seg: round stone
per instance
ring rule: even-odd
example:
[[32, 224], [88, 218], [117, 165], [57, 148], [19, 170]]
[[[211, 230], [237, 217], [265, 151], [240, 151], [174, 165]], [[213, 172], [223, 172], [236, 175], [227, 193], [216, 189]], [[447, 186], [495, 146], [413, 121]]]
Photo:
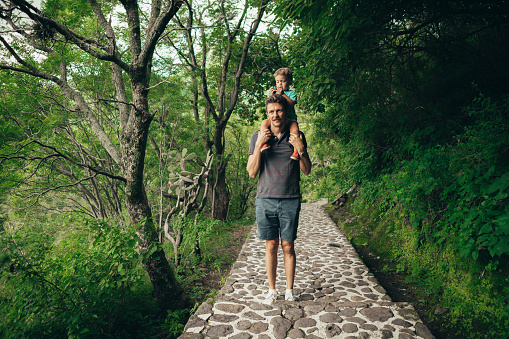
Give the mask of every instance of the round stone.
[[245, 330], [249, 329], [251, 326], [251, 322], [247, 320], [241, 320], [236, 324], [236, 328], [242, 331]]
[[392, 323], [393, 325], [400, 326], [407, 328], [412, 326], [413, 325], [409, 322], [405, 320], [401, 319], [395, 319]]
[[303, 317], [304, 313], [302, 309], [298, 308], [290, 308], [292, 309], [288, 309], [285, 313], [284, 311], [284, 317], [293, 322]]
[[419, 322], [418, 321], [415, 325], [416, 334], [421, 337], [426, 338], [424, 339], [434, 338], [434, 337], [429, 330], [423, 323]]
[[343, 324], [342, 330], [346, 333], [354, 333], [358, 331], [358, 328], [356, 324], [348, 323], [344, 325]]
[[370, 321], [374, 321], [385, 322], [389, 319], [394, 316], [391, 310], [387, 308], [379, 307], [374, 307], [372, 308], [363, 309], [360, 313], [367, 317]]
[[304, 333], [301, 330], [294, 328], [290, 330], [287, 335], [287, 338], [305, 338], [305, 337]]
[[370, 324], [363, 324], [362, 326], [361, 324], [361, 329], [367, 330], [370, 331], [377, 331], [378, 329], [378, 327], [374, 325]]
[[239, 313], [246, 307], [244, 306], [239, 304], [235, 304], [217, 303], [219, 304], [215, 304], [215, 308], [226, 313], [238, 314]]
[[282, 339], [286, 337], [286, 334], [288, 330], [289, 330], [291, 326], [291, 322], [289, 320], [282, 317], [275, 317], [269, 322], [272, 326], [272, 331], [271, 331], [274, 338], [278, 339]]
[[344, 320], [336, 313], [328, 313], [324, 314], [319, 317], [320, 321], [327, 323], [340, 323]]
[[197, 317], [194, 317], [190, 319], [186, 325], [186, 328], [190, 328], [203, 327], [206, 325], [206, 322], [203, 320]]
[[267, 331], [268, 327], [268, 324], [263, 322], [257, 322], [253, 324], [250, 329], [250, 332], [257, 334]]
[[243, 312], [242, 316], [249, 319], [256, 320], [264, 320], [265, 318], [256, 313], [252, 311], [248, 311], [244, 313]]
[[304, 312], [308, 315], [315, 315], [319, 313], [324, 310], [324, 307], [319, 305], [308, 305], [304, 307]]
[[207, 332], [207, 336], [214, 338], [218, 338], [225, 337], [230, 334], [234, 331], [233, 327], [230, 325], [217, 325], [219, 326], [214, 326], [210, 328]]
[[340, 312], [338, 314], [343, 317], [352, 317], [357, 314], [357, 310], [352, 308], [346, 308], [342, 310], [340, 310]]
[[229, 323], [234, 321], [238, 319], [239, 317], [235, 315], [219, 314], [213, 314], [215, 315], [211, 316], [209, 320], [211, 321], [223, 323]]
[[301, 302], [302, 301], [305, 301], [314, 300], [314, 296], [310, 294], [302, 294], [300, 297]]
[[294, 328], [309, 328], [315, 326], [316, 326], [316, 322], [314, 319], [305, 317], [307, 318], [302, 318], [297, 320], [294, 324]]

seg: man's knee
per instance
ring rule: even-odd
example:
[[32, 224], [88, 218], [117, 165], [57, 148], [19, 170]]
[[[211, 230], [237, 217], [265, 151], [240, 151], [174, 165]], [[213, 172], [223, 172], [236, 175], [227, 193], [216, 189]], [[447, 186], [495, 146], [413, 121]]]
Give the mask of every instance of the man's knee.
[[294, 243], [293, 242], [289, 242], [282, 240], [281, 245], [282, 245], [282, 249], [285, 254], [290, 254], [294, 255], [295, 253], [294, 247]]
[[269, 253], [277, 253], [278, 247], [278, 239], [273, 239], [275, 240], [266, 240], [266, 252]]

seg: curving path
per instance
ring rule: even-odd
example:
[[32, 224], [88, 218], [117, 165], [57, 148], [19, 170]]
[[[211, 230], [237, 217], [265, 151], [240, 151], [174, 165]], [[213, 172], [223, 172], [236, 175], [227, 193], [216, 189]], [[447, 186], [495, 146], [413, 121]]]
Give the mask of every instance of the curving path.
[[276, 288], [281, 295], [273, 305], [261, 304], [268, 289], [264, 260], [265, 242], [256, 238], [256, 225], [251, 230], [223, 288], [212, 304], [203, 303], [189, 320], [180, 339], [217, 338], [245, 339], [254, 338], [262, 339], [303, 338], [434, 338], [410, 304], [405, 302], [393, 302], [360, 259], [352, 245], [321, 207], [322, 202], [302, 204], [298, 237], [295, 243], [297, 265], [294, 292], [299, 301], [289, 302], [283, 300], [286, 286], [281, 248], [279, 253]]

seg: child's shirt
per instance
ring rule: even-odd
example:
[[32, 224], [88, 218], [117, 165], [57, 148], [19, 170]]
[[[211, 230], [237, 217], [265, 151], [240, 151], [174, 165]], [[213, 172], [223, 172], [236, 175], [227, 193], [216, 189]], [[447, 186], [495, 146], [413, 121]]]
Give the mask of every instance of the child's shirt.
[[[295, 101], [295, 105], [297, 102], [297, 96], [295, 91], [291, 90], [286, 91], [286, 89], [284, 92], [288, 97], [294, 101]], [[297, 116], [294, 107], [289, 107], [289, 118], [295, 120], [293, 121], [297, 121]]]

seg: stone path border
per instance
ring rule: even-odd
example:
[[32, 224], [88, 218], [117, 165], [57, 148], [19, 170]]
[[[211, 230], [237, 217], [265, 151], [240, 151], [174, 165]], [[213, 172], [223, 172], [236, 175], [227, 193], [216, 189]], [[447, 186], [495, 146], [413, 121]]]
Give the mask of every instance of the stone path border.
[[366, 267], [349, 241], [321, 207], [323, 202], [302, 204], [298, 236], [295, 245], [297, 264], [294, 293], [299, 299], [295, 302], [284, 301], [285, 281], [282, 254], [279, 249], [276, 288], [280, 294], [277, 301], [270, 306], [261, 303], [268, 288], [264, 261], [265, 243], [256, 237], [256, 225], [252, 228], [232, 269], [229, 276], [219, 294], [212, 303], [203, 303], [189, 320], [180, 339], [224, 338], [237, 339], [330, 338], [434, 338], [417, 314], [411, 304], [403, 302], [393, 302]]

